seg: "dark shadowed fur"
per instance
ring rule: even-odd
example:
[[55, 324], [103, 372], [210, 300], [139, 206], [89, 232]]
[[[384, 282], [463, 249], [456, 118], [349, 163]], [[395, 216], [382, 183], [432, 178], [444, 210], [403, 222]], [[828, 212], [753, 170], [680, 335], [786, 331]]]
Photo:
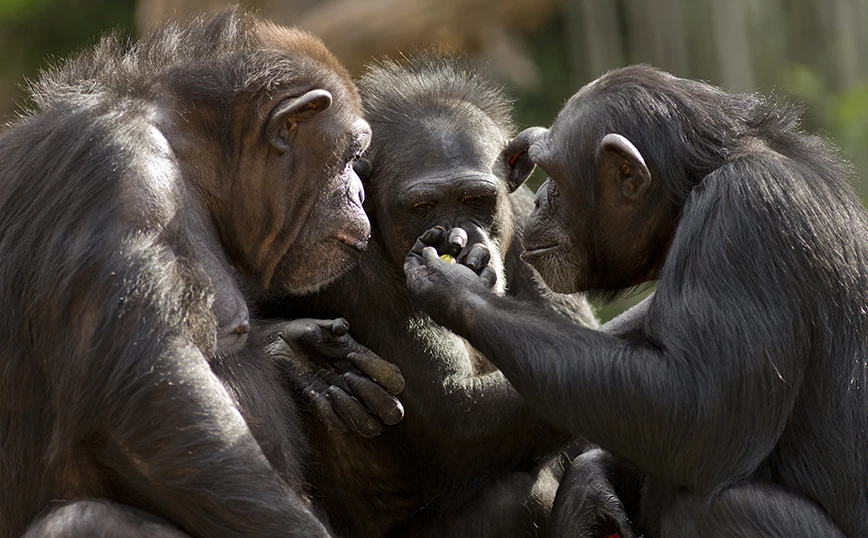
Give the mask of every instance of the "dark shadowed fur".
[[[611, 272], [578, 282], [572, 289], [617, 289], [645, 278], [660, 278], [657, 290], [622, 338], [573, 326], [539, 308], [491, 294], [466, 274], [457, 278], [454, 266], [408, 261], [408, 281], [415, 303], [467, 339], [497, 365], [529, 403], [553, 422], [600, 445], [647, 474], [637, 529], [647, 536], [868, 536], [868, 309], [868, 216], [848, 184], [848, 171], [825, 141], [799, 131], [795, 110], [756, 95], [736, 95], [640, 66], [614, 71], [582, 89], [567, 104], [550, 129], [537, 132], [528, 154], [551, 177], [538, 194], [541, 205], [526, 227], [526, 239], [545, 236], [541, 226], [562, 222], [561, 252], [546, 261], [541, 253], [530, 256], [548, 281], [556, 265], [561, 272], [599, 271], [609, 267], [599, 258], [580, 256], [589, 250], [630, 254]], [[622, 134], [643, 155], [647, 170], [622, 143], [601, 143], [608, 133]], [[579, 534], [589, 522], [577, 509], [568, 528]], [[631, 265], [630, 256], [649, 260], [648, 268]], [[622, 187], [638, 178], [643, 192]], [[581, 242], [590, 231], [596, 243]]]
[[[373, 236], [358, 268], [314, 296], [302, 315], [341, 316], [349, 320], [353, 337], [400, 367], [407, 384], [401, 396], [406, 412], [404, 421], [371, 441], [330, 431], [312, 421], [313, 440], [321, 460], [312, 479], [315, 501], [324, 508], [338, 533], [345, 536], [522, 536], [542, 532], [536, 525], [544, 526], [557, 483], [546, 470], [540, 471], [541, 462], [570, 439], [533, 414], [500, 373], [458, 336], [433, 324], [428, 317], [411, 307], [402, 270], [403, 258], [419, 234], [433, 225], [467, 230], [467, 245], [482, 243], [488, 247], [506, 293], [584, 324], [597, 325], [587, 303], [581, 296], [555, 296], [546, 290], [532, 270], [521, 261], [521, 221], [532, 208], [532, 195], [526, 188], [508, 195], [502, 152], [511, 133], [510, 108], [501, 91], [453, 58], [420, 54], [400, 62], [385, 61], [370, 68], [360, 83], [366, 118], [372, 125], [372, 144], [360, 168], [367, 193], [365, 207], [372, 220]], [[432, 207], [416, 207], [420, 201]]]
[[[288, 292], [300, 285], [319, 286], [357, 257], [344, 248], [314, 273], [295, 270], [284, 258], [299, 248], [317, 243], [303, 232], [318, 212], [298, 212], [332, 191], [346, 198], [345, 190], [327, 169], [348, 167], [349, 125], [359, 114], [358, 95], [345, 71], [317, 39], [232, 10], [182, 25], [169, 24], [136, 44], [110, 36], [80, 56], [46, 72], [32, 87], [33, 105], [0, 138], [0, 392], [0, 537], [20, 536], [35, 517], [52, 506], [83, 498], [103, 498], [149, 510], [192, 534], [203, 536], [321, 536], [327, 534], [301, 497], [299, 460], [306, 453], [292, 401], [284, 394], [275, 365], [263, 355], [256, 324], [247, 336], [247, 303], [266, 286]], [[313, 88], [326, 88], [335, 103], [304, 125], [308, 138], [281, 153], [271, 148], [263, 133], [275, 100], [298, 95]], [[137, 517], [118, 504], [81, 504], [49, 515], [34, 532], [42, 536], [99, 535]], [[322, 222], [345, 227], [348, 213], [330, 213]], [[353, 226], [367, 234], [367, 223], [359, 206]], [[225, 348], [221, 340], [227, 333], [234, 343]], [[106, 510], [120, 516], [99, 516]]]

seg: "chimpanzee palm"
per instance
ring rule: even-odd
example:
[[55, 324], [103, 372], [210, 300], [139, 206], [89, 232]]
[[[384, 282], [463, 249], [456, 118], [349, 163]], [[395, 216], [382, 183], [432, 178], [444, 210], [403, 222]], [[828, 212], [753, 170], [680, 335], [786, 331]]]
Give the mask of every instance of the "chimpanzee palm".
[[[419, 55], [402, 64], [387, 62], [371, 68], [359, 83], [366, 116], [372, 127], [372, 146], [356, 168], [366, 187], [365, 208], [371, 218], [373, 235], [358, 268], [314, 296], [303, 315], [341, 316], [349, 320], [353, 337], [400, 367], [407, 383], [401, 397], [407, 413], [404, 421], [369, 440], [327, 429], [317, 421], [312, 422], [314, 444], [321, 460], [312, 479], [315, 501], [325, 509], [337, 533], [348, 536], [422, 535], [447, 536], [513, 536], [533, 533], [545, 523], [557, 483], [546, 471], [537, 476], [541, 462], [571, 439], [533, 413], [500, 373], [461, 338], [435, 324], [410, 304], [403, 273], [403, 259], [418, 235], [435, 224], [448, 231], [443, 245], [461, 262], [478, 269], [491, 268], [500, 291], [576, 322], [596, 326], [593, 315], [583, 297], [551, 295], [521, 259], [521, 222], [532, 209], [532, 194], [524, 187], [510, 195], [518, 186], [504, 159], [511, 126], [508, 102], [494, 86], [454, 59]], [[345, 420], [368, 436], [381, 432], [374, 419], [365, 423]], [[341, 428], [341, 420], [326, 421]]]
[[555, 423], [593, 441], [646, 474], [638, 524], [645, 536], [868, 536], [868, 249], [868, 215], [847, 183], [846, 169], [825, 142], [798, 130], [796, 111], [755, 95], [737, 95], [645, 67], [630, 67], [610, 73], [583, 88], [568, 102], [550, 129], [525, 132], [513, 163], [528, 157], [550, 176], [537, 194], [537, 207], [525, 229], [525, 259], [534, 265], [553, 289], [564, 292], [586, 290], [608, 294], [656, 278], [659, 287], [629, 331], [621, 337], [573, 325], [543, 309], [492, 294], [469, 268], [441, 263], [432, 247], [443, 234], [429, 231], [406, 259], [407, 284], [415, 304], [468, 340], [498, 366], [533, 408]]

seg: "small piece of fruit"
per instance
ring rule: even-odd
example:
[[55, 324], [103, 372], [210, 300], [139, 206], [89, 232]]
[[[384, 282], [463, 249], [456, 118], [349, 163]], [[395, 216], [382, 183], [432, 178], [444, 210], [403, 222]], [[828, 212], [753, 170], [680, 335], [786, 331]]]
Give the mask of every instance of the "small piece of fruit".
[[453, 256], [449, 254], [444, 254], [440, 256], [441, 260], [447, 263], [455, 263], [455, 260]]

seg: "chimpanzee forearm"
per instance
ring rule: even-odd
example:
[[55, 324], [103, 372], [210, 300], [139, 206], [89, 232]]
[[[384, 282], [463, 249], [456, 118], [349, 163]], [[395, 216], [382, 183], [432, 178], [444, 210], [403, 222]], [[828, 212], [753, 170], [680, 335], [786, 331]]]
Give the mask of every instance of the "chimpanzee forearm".
[[[441, 322], [467, 339], [495, 363], [531, 405], [551, 422], [598, 443], [604, 448], [644, 469], [651, 469], [667, 478], [669, 482], [704, 489], [748, 471], [773, 441], [760, 425], [777, 421], [787, 405], [789, 394], [781, 390], [769, 393], [769, 405], [760, 409], [747, 409], [740, 403], [707, 398], [716, 390], [679, 355], [690, 350], [672, 349], [668, 353], [646, 341], [633, 342], [577, 326], [552, 313], [482, 291], [475, 291], [457, 306], [443, 309]], [[727, 448], [727, 439], [733, 429], [756, 441], [753, 445]], [[728, 423], [731, 429], [710, 428], [708, 424]], [[760, 385], [760, 378], [747, 380], [749, 384]]]
[[[155, 366], [157, 374], [142, 377], [137, 387], [128, 387], [134, 396], [123, 399], [117, 395], [119, 421], [107, 427], [111, 434], [103, 464], [124, 477], [138, 477], [138, 482], [126, 484], [158, 511], [196, 535], [205, 536], [285, 536], [288, 528], [299, 536], [327, 536], [325, 530], [269, 464], [219, 380], [212, 374], [204, 357], [195, 348], [172, 346]], [[181, 363], [183, 368], [172, 371], [176, 363]]]
[[644, 326], [648, 309], [651, 301], [651, 297], [647, 297], [640, 302], [604, 324], [599, 328], [603, 332], [621, 337], [626, 337], [635, 336], [640, 334]]
[[[413, 431], [415, 436], [425, 439], [426, 450], [434, 451], [451, 464], [463, 465], [455, 456], [455, 447], [473, 447], [474, 453], [486, 453], [486, 464], [498, 469], [506, 461], [538, 460], [568, 442], [571, 437], [569, 433], [553, 426], [530, 408], [499, 371], [480, 375], [473, 371], [466, 344], [461, 338], [432, 324], [429, 317], [414, 310], [405, 291], [404, 277], [378, 252], [380, 245], [373, 241], [359, 268], [319, 293], [311, 308], [299, 314], [329, 317], [343, 316], [348, 320], [351, 336], [383, 358], [398, 365], [407, 383], [399, 398], [404, 406], [406, 415], [402, 427]], [[407, 327], [402, 333], [383, 329], [391, 327]], [[478, 465], [478, 459], [468, 458], [467, 465]]]

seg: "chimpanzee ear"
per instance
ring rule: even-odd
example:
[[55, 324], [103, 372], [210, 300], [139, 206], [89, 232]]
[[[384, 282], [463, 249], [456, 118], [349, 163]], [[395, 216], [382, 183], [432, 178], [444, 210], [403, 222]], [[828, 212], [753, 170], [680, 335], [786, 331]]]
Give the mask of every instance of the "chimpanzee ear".
[[528, 151], [535, 138], [545, 133], [548, 130], [538, 127], [533, 127], [525, 130], [515, 137], [500, 154], [499, 161], [505, 166], [508, 191], [512, 193], [526, 181], [533, 171], [535, 166], [528, 155]]
[[297, 127], [297, 122], [310, 118], [326, 110], [332, 105], [332, 95], [324, 89], [314, 89], [298, 97], [289, 98], [279, 103], [273, 111], [266, 127], [266, 134], [271, 145], [279, 151], [284, 152], [290, 150], [290, 141]]
[[603, 137], [600, 146], [602, 157], [601, 170], [614, 170], [619, 182], [622, 195], [629, 200], [638, 200], [651, 184], [651, 176], [643, 157], [633, 143], [620, 134], [610, 133]]

